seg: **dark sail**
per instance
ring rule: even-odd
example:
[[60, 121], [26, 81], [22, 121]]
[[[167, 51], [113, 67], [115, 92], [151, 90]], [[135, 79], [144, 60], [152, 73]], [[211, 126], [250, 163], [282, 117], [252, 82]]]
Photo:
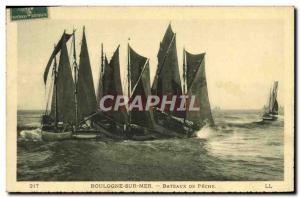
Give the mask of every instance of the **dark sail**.
[[90, 62], [87, 45], [85, 33], [84, 28], [83, 30], [83, 35], [81, 44], [81, 48], [79, 66], [78, 76], [77, 89], [77, 94], [78, 114], [78, 118], [79, 122], [81, 120], [95, 111], [96, 107], [96, 98], [91, 68]]
[[[114, 100], [107, 100], [104, 104], [105, 107], [110, 107], [114, 108], [116, 100], [116, 96], [123, 96], [123, 92], [122, 87], [120, 74], [119, 53], [119, 46], [118, 46], [111, 59], [109, 64], [105, 67], [103, 81], [103, 96], [108, 95], [112, 95], [114, 96]], [[116, 122], [124, 124], [127, 122], [127, 114], [125, 106], [122, 106], [116, 111], [113, 110], [105, 112], [108, 116], [112, 117]]]
[[[61, 122], [70, 123], [75, 123], [75, 109], [74, 88], [75, 88], [72, 76], [70, 64], [68, 54], [66, 43], [66, 37], [68, 36], [63, 36], [62, 40], [61, 41], [61, 47], [59, 63], [57, 71], [57, 76], [55, 81], [56, 85], [54, 87], [52, 99], [51, 110], [50, 116], [55, 120], [55, 107], [57, 111], [57, 121]], [[57, 96], [57, 98], [54, 97]]]
[[187, 88], [187, 92], [188, 96], [195, 95], [195, 105], [200, 108], [200, 111], [186, 111], [186, 119], [194, 123], [199, 126], [203, 125], [204, 122], [208, 122], [209, 124], [213, 125], [214, 123], [211, 111], [209, 99], [206, 79], [205, 68], [205, 54], [196, 54], [196, 55], [185, 52], [186, 58], [186, 70]]
[[142, 101], [143, 105], [143, 109], [141, 112], [140, 110], [135, 108], [130, 112], [131, 116], [131, 123], [139, 125], [145, 127], [150, 127], [150, 129], [153, 125], [153, 115], [151, 110], [147, 111], [145, 111], [146, 101], [151, 91], [150, 86], [150, 79], [149, 62], [147, 58], [142, 56], [137, 53], [130, 47], [129, 48], [129, 63], [131, 82], [131, 98], [135, 98], [137, 96], [141, 96]]
[[277, 95], [278, 85], [278, 81], [275, 81], [273, 87], [271, 98], [270, 100], [271, 104], [271, 106], [270, 104], [271, 108], [270, 110], [272, 114], [277, 115], [278, 115], [278, 108]]
[[276, 99], [272, 110], [272, 112], [273, 114], [278, 115], [278, 103]]
[[269, 120], [273, 121], [277, 119], [278, 111], [279, 107], [277, 99], [278, 83], [278, 81], [275, 81], [270, 91], [270, 94], [268, 100], [267, 106], [264, 106], [264, 113], [262, 118], [264, 119], [262, 120]]
[[43, 80], [44, 78], [44, 83], [46, 84], [47, 79], [50, 67], [52, 62], [53, 62], [54, 58], [62, 48], [63, 39], [65, 39], [65, 43], [66, 42], [71, 38], [72, 34], [68, 34], [64, 33], [63, 34], [61, 38], [57, 44], [54, 49], [46, 66], [44, 73]]
[[[158, 60], [158, 66], [155, 78], [152, 87], [152, 93], [160, 97], [165, 95], [170, 98], [175, 95], [182, 95], [181, 83], [180, 78], [178, 64], [176, 44], [176, 34], [172, 32], [171, 25], [169, 25], [162, 41], [160, 44], [160, 48], [157, 56]], [[179, 112], [169, 112], [172, 114], [180, 117], [184, 116]]]

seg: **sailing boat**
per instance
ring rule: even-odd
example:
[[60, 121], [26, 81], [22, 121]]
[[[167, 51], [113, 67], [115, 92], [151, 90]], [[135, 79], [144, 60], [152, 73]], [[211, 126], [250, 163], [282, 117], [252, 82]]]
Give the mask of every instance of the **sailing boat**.
[[[155, 78], [152, 87], [152, 94], [155, 94], [159, 96], [166, 95], [171, 96], [178, 96], [184, 93], [187, 97], [187, 101], [185, 111], [167, 111], [163, 112], [156, 108], [154, 113], [157, 123], [178, 133], [185, 134], [188, 136], [193, 136], [195, 131], [201, 129], [205, 124], [214, 125], [214, 123], [211, 112], [206, 81], [204, 54], [193, 55], [184, 50], [183, 53], [183, 74], [184, 90], [182, 91], [178, 64], [176, 44], [176, 35], [172, 30], [170, 23], [160, 45], [160, 48], [158, 54], [158, 65]], [[191, 96], [196, 96], [194, 98], [200, 107], [198, 111], [190, 111], [188, 106], [191, 102]], [[177, 106], [179, 104], [176, 100]]]
[[[194, 132], [198, 130], [206, 124], [214, 125], [210, 108], [206, 80], [204, 55], [192, 55], [184, 50], [184, 70], [186, 67], [186, 72], [184, 72], [184, 79], [187, 80], [187, 96], [195, 95], [201, 106], [201, 111], [189, 111], [189, 107], [184, 111], [174, 111], [162, 112], [156, 107], [147, 109], [145, 102], [150, 94], [160, 96], [166, 95], [170, 97], [182, 95], [182, 91], [177, 56], [176, 39], [170, 24], [162, 41], [158, 56], [158, 67], [152, 88], [150, 88], [150, 78], [149, 59], [139, 54], [128, 44], [127, 59], [128, 57], [127, 71], [128, 91], [129, 101], [133, 104], [135, 99], [140, 99], [143, 103], [140, 109], [130, 109], [123, 108], [116, 111], [103, 112], [99, 109], [99, 114], [94, 117], [95, 125], [108, 129], [109, 133], [120, 139], [129, 139], [140, 140], [177, 137], [190, 137], [194, 135]], [[120, 77], [119, 52], [119, 46], [116, 50], [109, 64], [105, 55], [103, 55], [103, 46], [102, 44], [101, 57], [102, 57], [99, 82], [98, 87], [98, 102], [102, 98], [108, 95], [123, 95], [122, 87]], [[108, 105], [114, 106], [115, 102], [113, 99]]]
[[271, 89], [270, 94], [268, 99], [268, 103], [266, 107], [265, 108], [264, 115], [263, 113], [262, 119], [265, 121], [273, 121], [277, 120], [278, 114], [278, 106], [277, 97], [278, 85], [278, 81], [275, 81]]
[[[116, 111], [114, 110], [105, 111], [105, 112], [98, 108], [98, 114], [93, 117], [93, 125], [97, 128], [99, 127], [108, 131], [106, 136], [115, 139], [147, 140], [162, 137], [159, 129], [155, 126], [153, 116], [152, 109], [141, 111], [135, 108], [126, 110], [127, 109], [123, 106]], [[127, 53], [128, 61], [127, 70], [128, 92], [129, 98], [140, 98], [141, 101], [149, 96], [151, 92], [150, 87], [150, 80], [149, 59], [140, 55], [131, 48], [128, 43], [128, 49]], [[114, 53], [109, 64], [106, 57], [103, 53], [103, 46], [102, 44], [101, 60], [102, 58], [98, 88], [98, 106], [99, 108], [101, 99], [107, 96], [118, 96], [123, 95], [120, 73], [119, 56], [119, 45]], [[104, 102], [104, 106], [114, 106], [116, 102], [114, 97], [114, 99], [110, 100], [107, 105]], [[145, 109], [145, 103], [141, 108]]]
[[[75, 31], [71, 34], [64, 33], [54, 49], [44, 72], [44, 81], [46, 85], [49, 71], [52, 65], [52, 85], [50, 89], [52, 95], [51, 108], [49, 113], [47, 104], [46, 111], [42, 118], [42, 138], [48, 140], [59, 140], [71, 138], [82, 138], [86, 139], [104, 137], [120, 140], [124, 139], [143, 140], [178, 137], [182, 138], [194, 136], [196, 131], [207, 125], [214, 125], [208, 94], [205, 70], [205, 54], [192, 54], [183, 49], [183, 91], [180, 76], [176, 45], [176, 35], [172, 30], [171, 25], [169, 25], [161, 43], [158, 55], [158, 65], [155, 78], [152, 87], [150, 87], [150, 72], [149, 59], [139, 54], [128, 43], [127, 52], [128, 61], [127, 68], [127, 74], [129, 103], [121, 105], [117, 98], [124, 95], [120, 75], [119, 46], [117, 47], [109, 61], [103, 51], [103, 44], [101, 44], [101, 65], [97, 93], [95, 94], [85, 32], [83, 27], [79, 65], [77, 67], [75, 44]], [[152, 107], [147, 108], [149, 95], [159, 98], [175, 99], [175, 108], [161, 108], [164, 102], [158, 103]], [[73, 61], [71, 67], [66, 44], [72, 36]], [[193, 109], [189, 108], [195, 102], [200, 108]], [[141, 106], [132, 108], [135, 102], [141, 102]], [[56, 63], [56, 57], [60, 52], [59, 64]], [[111, 97], [102, 104], [103, 98]]]
[[[169, 24], [162, 41], [157, 55], [158, 60], [158, 64], [155, 77], [152, 86], [152, 94], [157, 96], [161, 98], [166, 95], [169, 100], [174, 96], [178, 96], [182, 95], [181, 81], [180, 78], [178, 62], [176, 44], [176, 34], [172, 31], [171, 24]], [[169, 129], [175, 131], [179, 133], [185, 133], [183, 124], [187, 123], [184, 120], [184, 112], [168, 109], [162, 112], [159, 103], [154, 110], [155, 119], [156, 123]], [[175, 104], [178, 104], [178, 101], [175, 101]]]
[[[143, 101], [147, 98], [150, 93], [150, 76], [149, 63], [149, 59], [140, 55], [131, 48], [128, 43], [128, 93], [130, 100], [134, 98], [139, 99]], [[153, 114], [151, 109], [143, 111], [137, 108], [133, 108], [128, 111], [129, 118], [128, 122], [130, 126], [129, 130], [131, 134], [135, 134], [139, 132], [134, 132], [134, 130], [137, 130], [139, 126], [147, 128], [152, 128], [154, 120], [153, 118]], [[141, 106], [144, 110], [145, 105]]]
[[100, 102], [103, 97], [109, 96], [113, 96], [113, 99], [105, 102], [103, 106], [115, 106], [116, 102], [116, 96], [122, 96], [123, 94], [120, 71], [119, 50], [119, 45], [114, 52], [110, 62], [108, 62], [106, 55], [103, 54], [103, 45], [102, 45], [101, 56], [101, 62], [100, 75], [99, 79], [97, 97], [98, 97], [97, 104], [97, 113], [92, 117], [92, 121], [93, 125], [96, 129], [105, 130], [105, 134], [109, 137], [115, 139], [124, 139], [125, 135], [127, 121], [128, 117], [126, 108], [124, 105], [119, 107], [117, 110], [112, 109], [108, 111], [103, 111], [100, 107]]
[[[83, 27], [83, 34], [82, 39], [79, 66], [79, 70], [76, 61], [75, 38], [75, 29], [72, 34], [64, 33], [53, 51], [46, 67], [44, 74], [44, 80], [45, 86], [47, 81], [49, 71], [52, 65], [52, 80], [50, 90], [52, 94], [51, 108], [49, 113], [48, 111], [48, 101], [45, 113], [42, 117], [42, 138], [45, 140], [59, 140], [71, 138], [75, 132], [80, 132], [83, 128], [86, 132], [89, 127], [85, 121], [85, 118], [94, 112], [96, 108], [96, 98], [94, 88], [91, 68], [89, 58], [85, 33], [85, 29]], [[72, 75], [72, 71], [66, 43], [73, 36], [72, 42], [73, 50], [73, 67], [74, 75]], [[59, 52], [59, 64], [57, 65], [56, 57]]]
[[[210, 104], [208, 94], [207, 84], [205, 70], [205, 53], [199, 54], [192, 54], [188, 52], [184, 49], [184, 56], [183, 60], [184, 62], [184, 66], [183, 71], [185, 72], [184, 77], [184, 86], [186, 86], [186, 94], [190, 96], [194, 95], [196, 100], [200, 107], [200, 111], [186, 111], [185, 119], [193, 122], [193, 127], [198, 130], [204, 126], [204, 125], [208, 125], [212, 126], [214, 125], [214, 121], [212, 116]], [[189, 105], [190, 101], [189, 99], [186, 105]], [[192, 97], [187, 97], [190, 98]]]
[[145, 102], [151, 93], [150, 82], [150, 78], [149, 59], [139, 54], [128, 44], [127, 48], [128, 52], [127, 54], [128, 56], [128, 90], [129, 100], [133, 103], [137, 102], [135, 101], [139, 99], [142, 105], [136, 108], [130, 108], [128, 111], [128, 122], [127, 133], [130, 138], [138, 140], [151, 139], [159, 138], [159, 131], [155, 131], [154, 127], [155, 127], [153, 112], [152, 108], [146, 109], [146, 105]]

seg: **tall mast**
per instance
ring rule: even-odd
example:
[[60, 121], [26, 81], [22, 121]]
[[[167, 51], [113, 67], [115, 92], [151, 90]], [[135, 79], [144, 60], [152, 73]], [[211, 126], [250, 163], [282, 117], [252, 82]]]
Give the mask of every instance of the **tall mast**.
[[[185, 52], [185, 46], [183, 49], [183, 95], [186, 94], [186, 67]], [[184, 117], [184, 123], [186, 123], [186, 114]]]
[[[131, 79], [130, 64], [130, 51], [129, 44], [128, 42], [127, 49], [127, 59], [128, 57], [127, 61], [128, 59], [127, 65], [128, 73], [127, 78], [128, 76], [128, 93], [129, 103], [131, 99], [131, 97], [130, 99], [131, 95]], [[129, 109], [128, 110], [128, 118], [129, 128], [128, 130], [130, 131], [131, 115], [131, 113]]]
[[[55, 96], [55, 129], [57, 129], [58, 117], [58, 111], [57, 107], [58, 101], [57, 92], [58, 94], [57, 87], [57, 68], [56, 55], [54, 58], [54, 65], [53, 70], [54, 74], [54, 78], [55, 94], [54, 92]], [[55, 49], [55, 46], [54, 47]]]
[[[78, 67], [76, 59], [76, 55], [75, 38], [75, 29], [73, 29], [73, 59], [74, 63], [73, 61], [74, 71], [74, 81], [75, 87], [74, 91], [75, 105], [75, 126], [77, 126], [78, 120], [78, 106], [77, 101], [78, 103], [77, 98], [77, 82], [78, 78], [77, 80]], [[85, 28], [86, 27], [83, 27], [83, 32]]]
[[103, 47], [103, 43], [101, 43], [101, 58], [100, 63], [101, 67], [100, 65], [99, 79], [98, 83], [97, 96], [97, 103], [98, 105], [103, 94], [103, 83], [104, 67], [104, 58]]
[[185, 48], [183, 48], [183, 93], [186, 94], [186, 70], [185, 55]]
[[101, 81], [103, 76], [104, 70], [104, 58], [103, 47], [103, 43], [101, 43]]

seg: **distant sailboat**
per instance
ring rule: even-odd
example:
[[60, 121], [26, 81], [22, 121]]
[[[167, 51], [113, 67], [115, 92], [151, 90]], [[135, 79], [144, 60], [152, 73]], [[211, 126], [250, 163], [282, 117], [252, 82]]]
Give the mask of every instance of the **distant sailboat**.
[[212, 110], [212, 111], [217, 112], [221, 111], [221, 110], [220, 106], [215, 106]]
[[266, 121], [273, 121], [277, 120], [278, 114], [278, 108], [279, 108], [277, 100], [278, 82], [279, 81], [275, 81], [271, 90], [270, 93], [268, 100], [267, 106], [265, 106], [265, 110], [262, 118]]

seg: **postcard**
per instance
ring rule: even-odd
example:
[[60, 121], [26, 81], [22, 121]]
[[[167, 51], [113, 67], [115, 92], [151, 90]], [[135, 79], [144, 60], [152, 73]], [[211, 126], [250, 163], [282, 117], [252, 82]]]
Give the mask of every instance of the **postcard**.
[[6, 114], [7, 176], [7, 192], [93, 192], [106, 193], [133, 192], [158, 193], [177, 192], [294, 192], [294, 110], [295, 106], [294, 43], [294, 7], [99, 7], [74, 7], [70, 6], [52, 7], [25, 7], [6, 7], [6, 84], [7, 110]]

